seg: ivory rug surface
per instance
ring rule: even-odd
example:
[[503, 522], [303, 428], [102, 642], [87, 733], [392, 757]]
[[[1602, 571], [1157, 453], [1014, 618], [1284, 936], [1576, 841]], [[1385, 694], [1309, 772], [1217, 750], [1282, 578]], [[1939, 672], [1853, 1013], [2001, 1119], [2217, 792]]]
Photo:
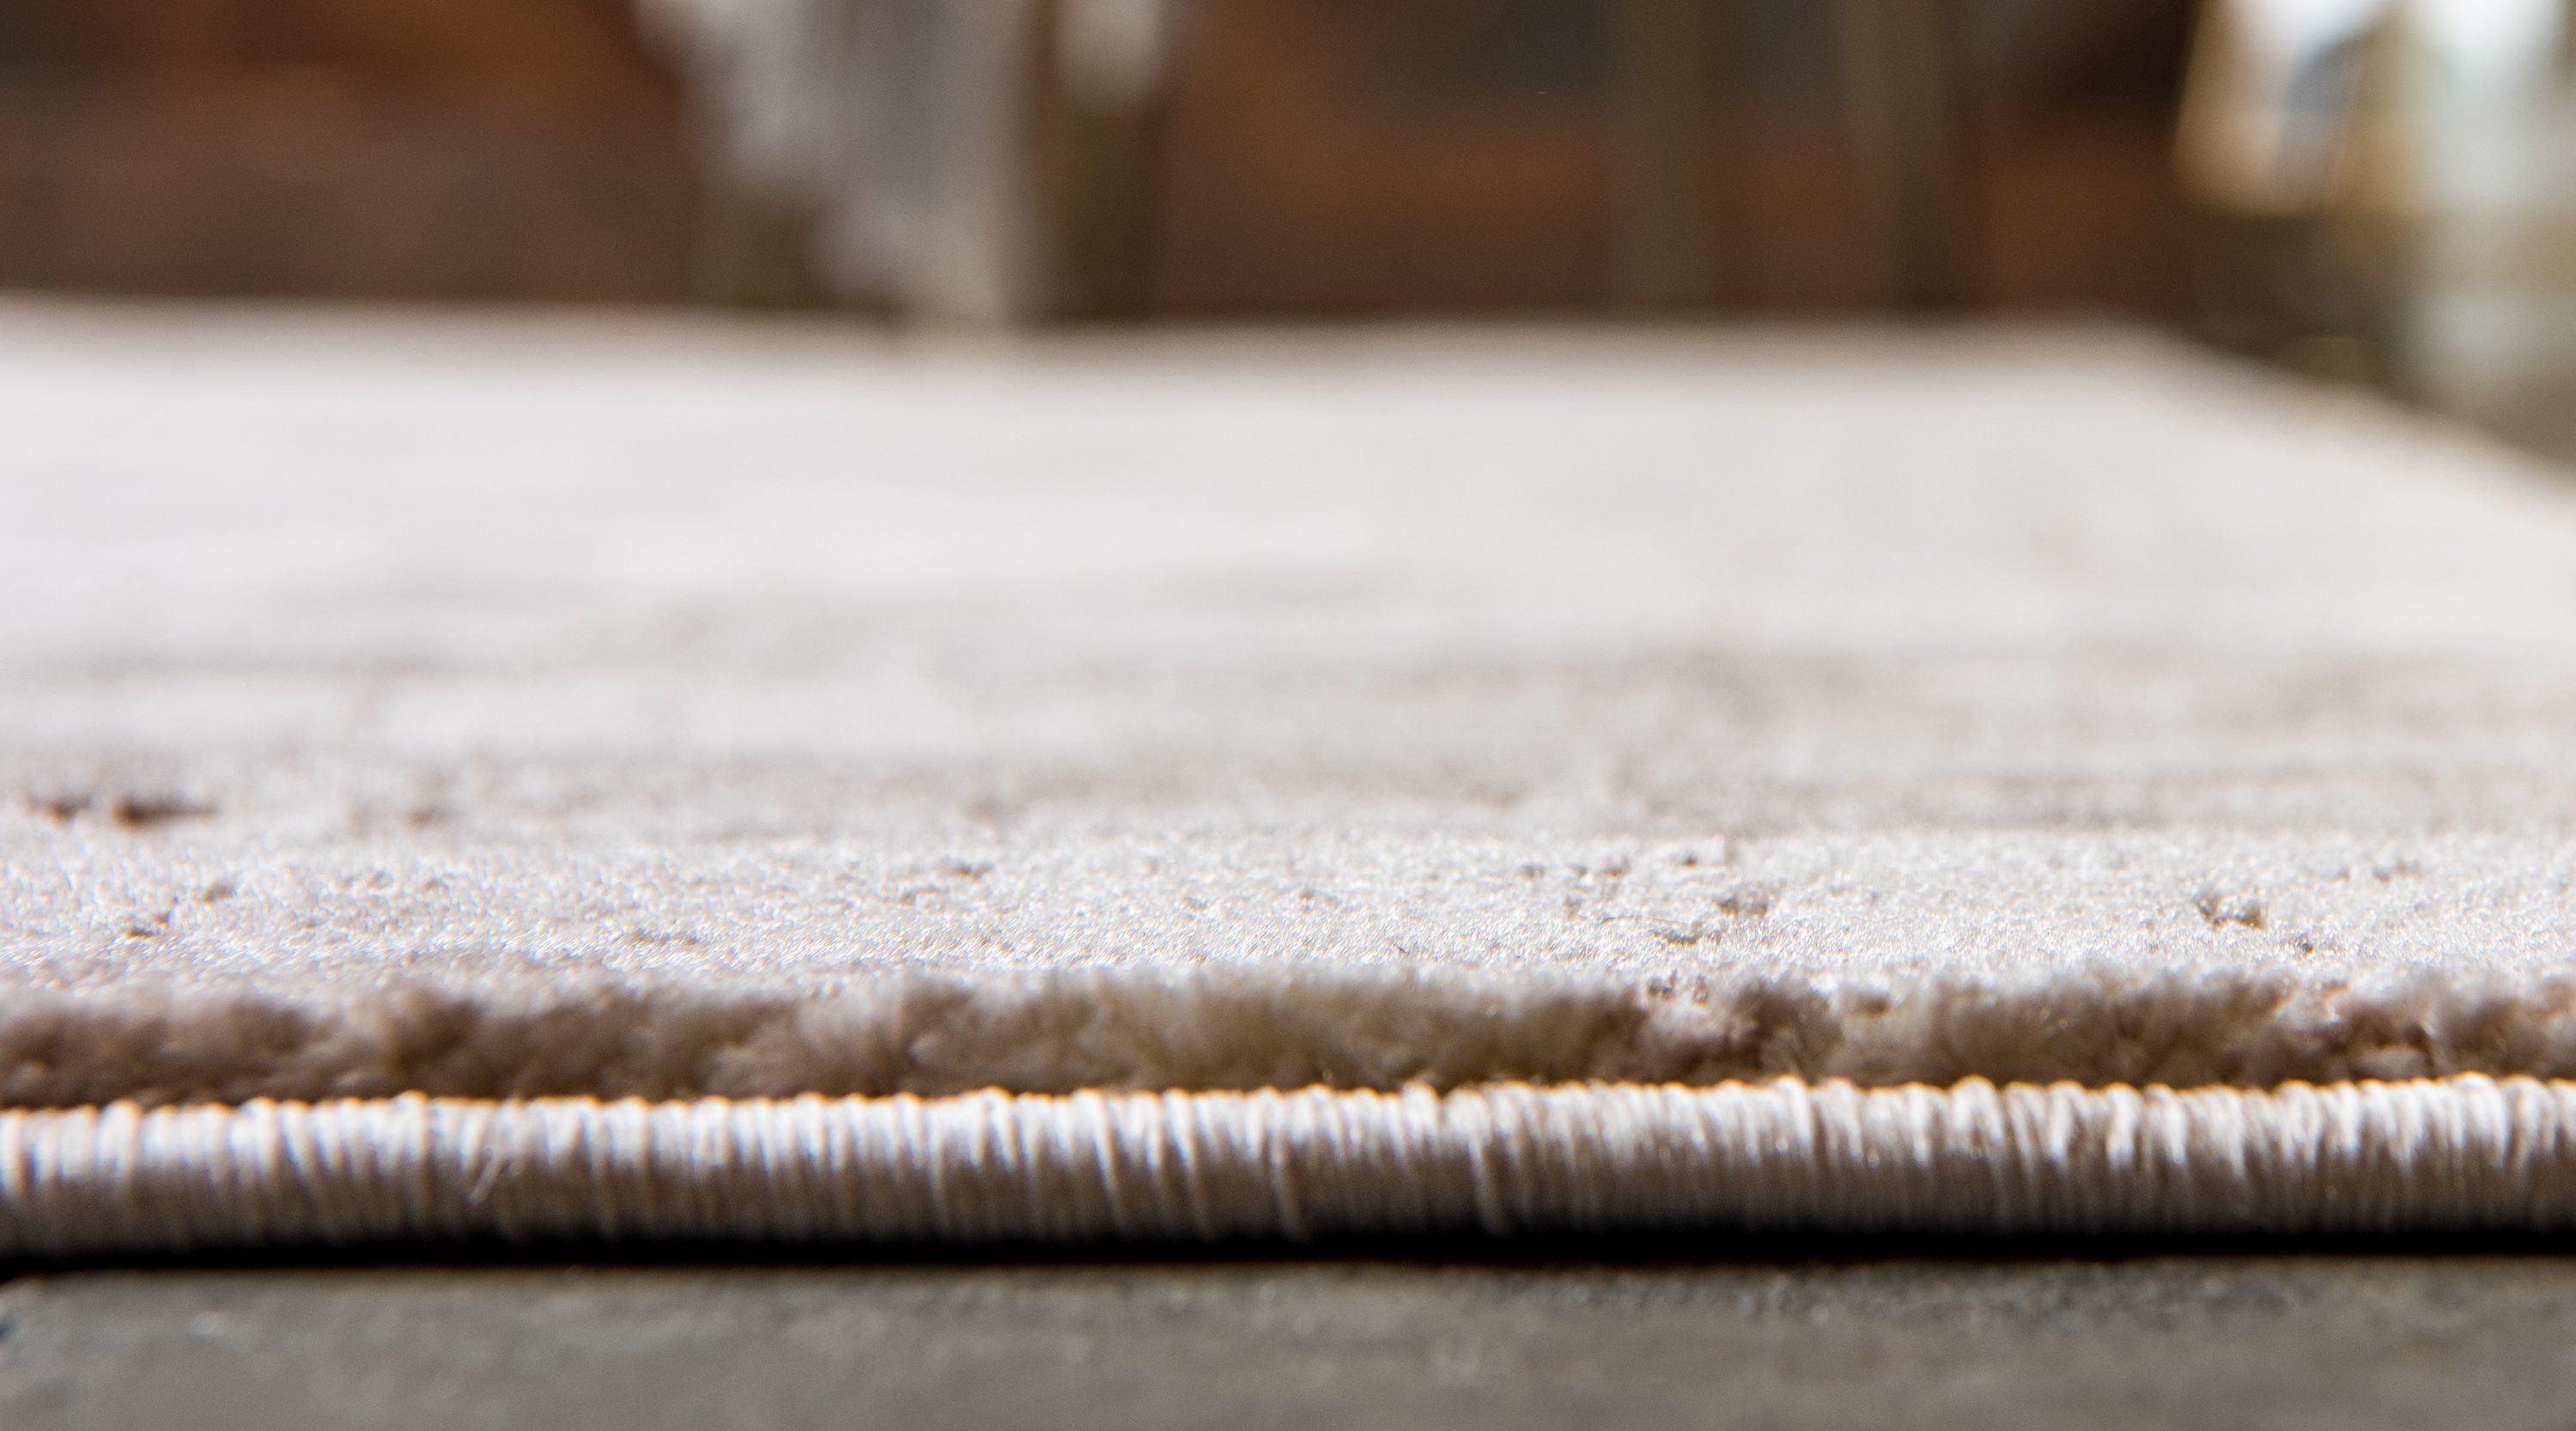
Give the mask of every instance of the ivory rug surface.
[[2115, 334], [1679, 338], [1418, 333], [945, 345], [808, 330], [257, 317], [18, 306], [0, 311], [0, 1093], [0, 1246], [34, 1250], [453, 1235], [1151, 1236], [1662, 1223], [2128, 1228], [2532, 1224], [2576, 1217], [2576, 858], [2576, 484], [2416, 421]]

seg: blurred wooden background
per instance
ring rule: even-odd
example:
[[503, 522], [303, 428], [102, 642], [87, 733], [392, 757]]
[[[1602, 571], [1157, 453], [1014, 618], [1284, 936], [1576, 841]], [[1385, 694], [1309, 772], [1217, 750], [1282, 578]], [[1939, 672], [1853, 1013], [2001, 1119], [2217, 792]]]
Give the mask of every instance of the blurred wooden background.
[[[1890, 255], [1869, 152], [1838, 79], [1863, 65], [1823, 0], [1726, 0], [1706, 17], [1641, 0], [1205, 0], [1194, 9], [1129, 194], [1136, 212], [1109, 237], [1117, 316], [1239, 316], [1437, 311], [1582, 312], [1672, 304], [1766, 313], [1855, 312], [1923, 298]], [[142, 293], [623, 302], [818, 303], [795, 211], [745, 194], [713, 172], [672, 61], [638, 31], [627, 0], [12, 0], [0, 9], [0, 286]], [[2191, 17], [2187, 0], [1925, 0], [1955, 131], [1938, 137], [1951, 184], [1932, 243], [1932, 297], [1977, 309], [2075, 308], [2171, 316], [2189, 303], [2188, 215], [2174, 184], [2170, 134]], [[1706, 114], [1705, 143], [1638, 142], [1637, 95]]]
[[623, 0], [12, 0], [0, 9], [0, 285], [144, 292], [353, 297], [665, 301], [697, 295], [708, 188], [690, 158], [679, 90], [668, 69], [639, 45]]

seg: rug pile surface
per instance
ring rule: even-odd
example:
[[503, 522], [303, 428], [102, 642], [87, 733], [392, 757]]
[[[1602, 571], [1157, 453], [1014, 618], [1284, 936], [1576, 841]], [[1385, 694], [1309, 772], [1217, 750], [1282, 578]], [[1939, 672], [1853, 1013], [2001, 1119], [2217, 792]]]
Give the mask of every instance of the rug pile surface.
[[2114, 333], [1669, 337], [1465, 332], [973, 343], [718, 327], [205, 315], [19, 305], [0, 313], [0, 1243], [31, 1251], [481, 1235], [1089, 1237], [1686, 1223], [2095, 1228], [2534, 1224], [2575, 1214], [2576, 687], [2576, 484], [2417, 420]]

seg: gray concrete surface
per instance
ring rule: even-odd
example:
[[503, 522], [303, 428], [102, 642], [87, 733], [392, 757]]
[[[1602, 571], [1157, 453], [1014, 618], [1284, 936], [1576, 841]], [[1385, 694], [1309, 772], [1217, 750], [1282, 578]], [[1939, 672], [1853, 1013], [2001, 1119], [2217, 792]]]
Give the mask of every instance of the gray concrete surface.
[[1478, 1431], [1597, 1426], [1862, 1427], [2576, 1427], [2576, 1258], [2283, 1256], [1992, 1263], [1950, 1261], [1558, 1268], [1314, 1262], [932, 1267], [128, 1271], [30, 1276], [0, 1287], [0, 1425], [18, 1431], [93, 1428], [813, 1428], [1473, 1427]]

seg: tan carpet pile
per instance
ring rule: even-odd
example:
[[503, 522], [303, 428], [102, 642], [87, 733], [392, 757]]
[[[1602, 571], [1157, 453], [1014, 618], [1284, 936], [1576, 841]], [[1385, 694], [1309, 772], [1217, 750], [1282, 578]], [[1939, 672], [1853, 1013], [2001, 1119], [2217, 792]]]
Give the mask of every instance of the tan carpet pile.
[[0, 316], [0, 1098], [0, 1240], [34, 1249], [446, 1235], [1088, 1236], [1737, 1221], [2013, 1227], [2356, 1226], [2563, 1221], [2576, 1193], [2576, 930], [2576, 485], [2414, 420], [2114, 333], [1661, 337], [1471, 332], [939, 343], [793, 329], [157, 313], [16, 305]]

